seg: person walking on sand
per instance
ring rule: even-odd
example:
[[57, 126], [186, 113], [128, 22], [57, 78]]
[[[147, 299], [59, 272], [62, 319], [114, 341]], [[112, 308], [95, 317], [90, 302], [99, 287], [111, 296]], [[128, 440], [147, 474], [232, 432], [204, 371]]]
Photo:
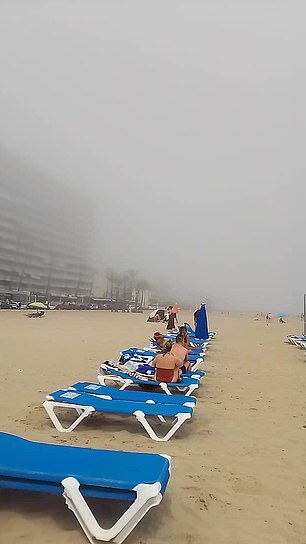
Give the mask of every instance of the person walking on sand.
[[268, 325], [272, 318], [272, 316], [270, 312], [266, 315], [266, 324]]

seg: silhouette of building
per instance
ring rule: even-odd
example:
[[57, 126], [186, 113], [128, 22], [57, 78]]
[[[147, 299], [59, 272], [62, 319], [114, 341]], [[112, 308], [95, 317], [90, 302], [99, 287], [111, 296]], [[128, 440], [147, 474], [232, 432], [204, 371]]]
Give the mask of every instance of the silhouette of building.
[[0, 299], [7, 297], [17, 300], [36, 297], [51, 301], [87, 297], [91, 296], [93, 281], [93, 271], [90, 265], [90, 203], [79, 195], [75, 191], [44, 176], [28, 165], [17, 160], [11, 155], [0, 150]]

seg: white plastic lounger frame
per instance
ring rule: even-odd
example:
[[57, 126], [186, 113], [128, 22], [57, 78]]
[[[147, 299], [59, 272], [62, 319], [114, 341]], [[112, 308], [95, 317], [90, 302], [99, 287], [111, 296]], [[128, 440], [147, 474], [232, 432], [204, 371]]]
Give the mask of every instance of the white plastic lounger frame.
[[[97, 379], [101, 385], [108, 385], [108, 382], [116, 382], [121, 385], [120, 390], [123, 390], [131, 386], [139, 385], [131, 378], [124, 378], [120, 376], [111, 373], [110, 367], [102, 363], [98, 369], [98, 374]], [[178, 386], [171, 386], [169, 390], [167, 382], [157, 382], [155, 383], [152, 379], [152, 386], [160, 387], [166, 394], [170, 395], [172, 394], [170, 390], [177, 390], [184, 393], [185, 396], [189, 396], [198, 388], [199, 384], [192, 384], [188, 386], [184, 387], [182, 383], [179, 383]]]
[[204, 360], [203, 357], [198, 357], [200, 358], [197, 358], [196, 362], [192, 364], [191, 371], [192, 372], [193, 372], [199, 369]]
[[111, 542], [115, 544], [121, 544], [139, 522], [151, 508], [158, 505], [162, 499], [162, 494], [160, 493], [161, 485], [158, 481], [152, 484], [138, 484], [133, 490], [137, 495], [135, 500], [132, 504], [114, 525], [109, 529], [103, 529], [98, 523], [82, 494], [79, 489], [80, 483], [73, 477], [68, 477], [61, 482], [64, 488], [63, 496], [68, 507], [75, 515], [88, 538], [89, 541], [93, 544], [98, 540], [102, 541]]
[[[86, 405], [77, 405], [72, 403], [58, 402], [54, 401], [52, 396], [47, 395], [46, 400], [43, 405], [53, 424], [58, 431], [67, 433], [72, 431], [87, 417], [94, 414], [96, 411], [94, 407]], [[151, 439], [158, 441], [168, 441], [182, 425], [187, 420], [191, 418], [191, 413], [179, 413], [179, 405], [177, 415], [173, 418], [172, 425], [168, 432], [162, 437], [157, 436], [157, 435], [148, 421], [143, 411], [139, 410], [135, 410], [133, 414], [140, 423], [141, 423]], [[73, 409], [77, 412], [78, 416], [70, 426], [65, 428], [54, 411], [55, 408], [60, 408]], [[182, 404], [193, 409], [196, 405], [192, 402], [189, 402]], [[167, 422], [162, 415], [156, 416], [161, 422], [167, 424]], [[147, 402], [151, 404], [155, 404], [152, 400]]]
[[[44, 407], [52, 422], [56, 429], [62, 432], [70, 432], [74, 430], [87, 416], [95, 414], [95, 408], [91, 406], [82, 406], [69, 403], [55, 402], [51, 396], [47, 395], [46, 398], [47, 400], [43, 403], [43, 407]], [[55, 408], [59, 408], [74, 409], [77, 413], [78, 416], [75, 420], [70, 426], [65, 428], [60, 422], [58, 417], [54, 411]]]

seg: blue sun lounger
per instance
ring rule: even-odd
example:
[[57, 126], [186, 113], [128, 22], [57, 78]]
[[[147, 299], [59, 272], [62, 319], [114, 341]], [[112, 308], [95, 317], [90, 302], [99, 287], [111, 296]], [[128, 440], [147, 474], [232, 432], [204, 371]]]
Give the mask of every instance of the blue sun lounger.
[[182, 393], [186, 396], [190, 396], [199, 386], [201, 377], [206, 376], [205, 372], [193, 372], [182, 375], [180, 382], [175, 382], [171, 383], [167, 382], [159, 382], [152, 379], [145, 379], [133, 376], [117, 369], [112, 366], [103, 363], [99, 366], [97, 379], [101, 385], [106, 385], [110, 381], [119, 383], [121, 385], [120, 389], [122, 390], [135, 385], [153, 387], [160, 387], [167, 395], [171, 395], [174, 392], [178, 391]]
[[[190, 371], [185, 372], [181, 377], [181, 379], [186, 380], [184, 379], [191, 378], [200, 379], [206, 376], [206, 372], [204, 371], [196, 370], [192, 364], [192, 370]], [[111, 365], [110, 366], [109, 361], [105, 361], [104, 365], [111, 369], [115, 367]], [[120, 361], [116, 364], [118, 364], [117, 370], [121, 371], [120, 366], [121, 366], [121, 362]], [[153, 380], [155, 385], [157, 384], [154, 380], [154, 372], [151, 376], [151, 381]], [[136, 375], [141, 375], [141, 371], [135, 371]], [[122, 372], [124, 373], [125, 372], [124, 368], [122, 368]], [[139, 358], [139, 363], [142, 362]], [[154, 367], [151, 367], [152, 370], [154, 370]], [[132, 362], [133, 358], [129, 360]], [[149, 377], [150, 375], [148, 375], [148, 379], [150, 379]]]
[[[119, 364], [129, 363], [142, 364], [146, 364], [150, 365], [155, 358], [161, 351], [159, 349], [159, 352], [144, 348], [143, 349], [137, 348], [130, 348], [126, 350], [123, 350], [120, 354]], [[204, 358], [204, 354], [202, 355], [198, 354], [194, 355], [188, 355], [188, 360], [192, 367], [193, 371], [197, 370], [203, 362]]]
[[291, 335], [287, 335], [287, 339], [293, 344], [299, 347], [301, 347], [300, 343], [305, 343], [306, 341], [306, 336], [299, 336]]
[[197, 401], [195, 397], [180, 395], [166, 395], [163, 393], [145, 392], [137, 390], [122, 390], [117, 388], [89, 382], [78, 382], [69, 387], [69, 389], [90, 394], [93, 394], [100, 397], [115, 400], [120, 400], [134, 402], [143, 402], [155, 404], [168, 404], [183, 405], [189, 402], [195, 405]]
[[[190, 335], [190, 341], [191, 347], [192, 345], [194, 349], [199, 349], [203, 348], [203, 349], [205, 352], [210, 341], [207, 339], [203, 339], [195, 338], [194, 336]], [[176, 334], [169, 334], [165, 336], [166, 339], [170, 339], [174, 344], [176, 341]]]
[[[134, 415], [144, 428], [152, 440], [163, 441], [168, 441], [186, 420], [191, 418], [195, 404], [192, 402], [188, 402], [183, 405], [173, 404], [154, 404], [146, 402], [106, 399], [91, 394], [70, 390], [59, 390], [48, 395], [43, 405], [56, 429], [61, 432], [70, 432], [76, 428], [85, 418], [96, 413], [108, 413], [124, 415]], [[77, 413], [77, 417], [73, 423], [67, 427], [63, 426], [54, 410], [56, 408], [73, 408]], [[170, 424], [170, 428], [163, 437], [158, 437], [147, 419], [148, 416], [156, 416], [162, 423], [166, 423], [165, 417], [171, 418]]]
[[[195, 336], [195, 329], [194, 331], [188, 322], [184, 322], [184, 326], [186, 327], [188, 335], [191, 336]], [[208, 335], [209, 336], [208, 340], [213, 339], [216, 334], [216, 332], [209, 332]]]
[[[97, 540], [121, 544], [133, 529], [149, 510], [160, 503], [165, 492], [170, 475], [170, 457], [156, 454], [120, 452], [32, 442], [13, 435], [0, 432], [0, 487], [63, 495], [68, 507], [75, 515], [91, 543]], [[111, 529], [103, 529], [98, 523], [86, 501], [85, 497], [126, 500], [132, 503]]]

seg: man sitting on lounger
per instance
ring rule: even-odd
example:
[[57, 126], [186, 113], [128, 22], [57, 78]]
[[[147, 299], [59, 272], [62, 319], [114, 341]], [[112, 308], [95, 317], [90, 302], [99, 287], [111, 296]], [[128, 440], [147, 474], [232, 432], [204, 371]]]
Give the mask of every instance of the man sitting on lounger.
[[178, 334], [176, 338], [176, 342], [173, 345], [171, 350], [171, 354], [180, 361], [180, 369], [182, 373], [184, 373], [191, 370], [191, 365], [189, 361], [188, 360], [188, 350], [185, 346], [184, 341], [184, 337], [182, 334]]
[[162, 353], [157, 355], [151, 364], [156, 368], [155, 376], [155, 380], [159, 382], [164, 382], [169, 383], [174, 382], [178, 382], [181, 372], [179, 368], [182, 362], [171, 353], [172, 345], [172, 341], [166, 341], [164, 349]]

